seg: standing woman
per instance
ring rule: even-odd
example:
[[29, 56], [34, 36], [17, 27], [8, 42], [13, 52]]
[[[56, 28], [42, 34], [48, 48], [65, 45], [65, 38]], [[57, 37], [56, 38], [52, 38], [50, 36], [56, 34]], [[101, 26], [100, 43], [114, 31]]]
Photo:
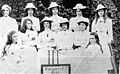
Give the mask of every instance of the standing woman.
[[3, 4], [1, 11], [2, 9], [2, 15], [4, 16], [0, 17], [0, 24], [1, 28], [0, 26], [0, 31], [2, 39], [2, 44], [1, 48], [3, 48], [0, 50], [3, 50], [5, 44], [7, 40], [7, 34], [11, 31], [13, 30], [18, 31], [18, 26], [17, 21], [13, 18], [10, 17], [10, 14], [12, 10], [10, 6], [6, 4], [4, 6]]
[[107, 17], [106, 10], [108, 8], [105, 7], [101, 4], [100, 3], [97, 7], [96, 11], [96, 15], [95, 18], [92, 23], [92, 32], [97, 32], [100, 39], [100, 44], [102, 45], [103, 51], [103, 55], [104, 59], [107, 59], [106, 64], [105, 62], [106, 67], [106, 71], [112, 69], [112, 67], [110, 57], [111, 55], [110, 50], [108, 46], [108, 42], [109, 44], [113, 39], [113, 35], [112, 24], [112, 20]]
[[37, 69], [37, 50], [35, 46], [36, 45], [36, 41], [37, 35], [38, 35], [36, 30], [34, 30], [32, 26], [33, 24], [32, 20], [30, 19], [25, 19], [23, 22], [22, 29], [21, 27], [21, 31], [20, 35], [21, 33], [22, 44], [24, 48], [24, 53], [25, 59], [27, 63], [28, 69], [25, 70], [29, 70], [26, 72], [30, 73], [28, 72], [34, 73]]
[[33, 22], [33, 26], [32, 26], [34, 30], [39, 31], [40, 31], [40, 25], [39, 18], [34, 17], [34, 14], [37, 9], [34, 5], [33, 3], [27, 3], [26, 8], [25, 6], [26, 13], [27, 11], [27, 16], [22, 18], [21, 25], [22, 26], [23, 25], [23, 21], [26, 19], [31, 19]]
[[60, 23], [63, 18], [58, 15], [59, 9], [59, 5], [55, 2], [51, 2], [50, 7], [49, 5], [48, 10], [49, 8], [52, 16], [49, 18], [51, 18], [53, 22], [52, 23], [51, 30], [55, 31], [59, 29], [61, 29], [60, 24]]
[[79, 29], [77, 22], [81, 21], [82, 20], [88, 20], [89, 22], [89, 19], [82, 16], [84, 15], [81, 13], [83, 13], [83, 9], [87, 8], [85, 7], [87, 6], [83, 6], [83, 5], [79, 3], [80, 4], [75, 4], [77, 5], [73, 8], [76, 12], [76, 17], [70, 19], [70, 28], [69, 29], [73, 31], [74, 33], [74, 31], [78, 31]]

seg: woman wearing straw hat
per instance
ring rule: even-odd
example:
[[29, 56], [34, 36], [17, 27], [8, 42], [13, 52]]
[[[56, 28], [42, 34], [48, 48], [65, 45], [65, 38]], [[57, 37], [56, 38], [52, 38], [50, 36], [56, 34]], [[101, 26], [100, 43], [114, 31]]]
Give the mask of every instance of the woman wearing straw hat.
[[3, 4], [1, 11], [2, 9], [2, 15], [3, 15], [0, 19], [0, 31], [2, 38], [2, 49], [1, 49], [2, 51], [7, 40], [7, 35], [10, 31], [14, 30], [18, 31], [18, 26], [17, 21], [13, 18], [10, 17], [10, 12], [11, 14], [12, 9], [9, 5], [5, 4], [4, 6]]
[[60, 24], [59, 24], [63, 18], [58, 15], [59, 7], [59, 5], [55, 2], [51, 2], [50, 6], [47, 8], [51, 10], [50, 11], [52, 14], [53, 15], [49, 18], [51, 18], [53, 22], [52, 23], [51, 29], [54, 31], [57, 31], [55, 30], [60, 29]]
[[100, 44], [102, 45], [103, 51], [103, 58], [104, 58], [106, 62], [104, 64], [105, 66], [104, 69], [105, 67], [104, 71], [105, 69], [104, 73], [105, 71], [108, 72], [106, 71], [112, 69], [112, 67], [110, 57], [111, 55], [110, 50], [108, 46], [108, 42], [109, 44], [113, 39], [113, 35], [112, 24], [112, 20], [107, 17], [106, 10], [107, 8], [101, 4], [98, 4], [97, 9], [94, 11], [96, 11], [96, 15], [95, 18], [92, 23], [92, 32], [97, 32], [100, 39]]
[[48, 50], [54, 50], [55, 46], [56, 48], [55, 38], [55, 34], [51, 29], [51, 25], [52, 21], [49, 17], [45, 17], [41, 22], [41, 26], [42, 24], [43, 26], [44, 27], [42, 32], [40, 33], [39, 34], [37, 40], [37, 42], [38, 46], [37, 44], [38, 50], [38, 55], [37, 53], [38, 58], [37, 56], [38, 60], [38, 64], [37, 62], [39, 70], [42, 70], [40, 68], [41, 66], [39, 65], [44, 64], [48, 64], [48, 60], [49, 62], [48, 57]]
[[57, 39], [57, 48], [62, 50], [66, 50], [67, 48], [67, 50], [72, 49], [73, 41], [72, 42], [73, 38], [73, 33], [67, 29], [69, 29], [69, 23], [68, 19], [64, 18], [62, 22], [61, 20], [60, 26], [62, 30], [63, 31], [58, 32], [57, 37], [56, 41]]
[[75, 4], [77, 5], [72, 9], [76, 10], [76, 17], [70, 19], [70, 28], [69, 29], [73, 31], [74, 33], [74, 31], [78, 31], [79, 28], [78, 27], [77, 22], [81, 20], [85, 20], [84, 19], [89, 21], [89, 19], [84, 17], [83, 18], [82, 11], [82, 10], [86, 8], [86, 6], [83, 6], [80, 2], [79, 4]]
[[25, 8], [25, 9], [27, 13], [27, 17], [23, 17], [21, 23], [21, 27], [23, 25], [23, 21], [28, 18], [29, 20], [30, 18], [33, 22], [33, 26], [32, 26], [35, 31], [40, 31], [40, 23], [38, 18], [34, 17], [34, 14], [37, 9], [34, 5], [33, 3], [27, 3], [26, 7]]

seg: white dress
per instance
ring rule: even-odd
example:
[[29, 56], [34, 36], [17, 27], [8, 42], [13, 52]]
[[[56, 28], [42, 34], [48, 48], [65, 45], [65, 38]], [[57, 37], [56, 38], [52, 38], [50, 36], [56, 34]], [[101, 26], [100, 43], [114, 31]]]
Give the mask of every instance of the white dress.
[[81, 74], [83, 73], [83, 74], [85, 73], [88, 74], [86, 73], [90, 74], [88, 73], [97, 74], [108, 74], [108, 72], [106, 68], [105, 62], [106, 62], [103, 57], [103, 56], [100, 46], [97, 44], [92, 44], [88, 46], [83, 55], [84, 55], [84, 57], [82, 61], [81, 66], [83, 66], [81, 69]]
[[[27, 65], [27, 66], [30, 68], [25, 71], [28, 72], [29, 74], [29, 72], [33, 73], [37, 71], [35, 70], [39, 70], [37, 68], [37, 50], [35, 46], [36, 44], [37, 46], [36, 40], [37, 36], [37, 32], [36, 31], [26, 30], [26, 32], [25, 33], [21, 33], [22, 47], [23, 45], [24, 50], [24, 54]], [[30, 69], [31, 69], [31, 70], [30, 71]]]
[[92, 30], [93, 32], [97, 32], [100, 40], [100, 43], [102, 46], [104, 57], [106, 60], [106, 67], [108, 67], [108, 70], [113, 68], [112, 67], [112, 66], [110, 58], [111, 54], [108, 44], [109, 43], [113, 40], [113, 35], [112, 24], [112, 20], [108, 18], [106, 19], [106, 23], [104, 23], [103, 19], [100, 18], [100, 20], [99, 18], [97, 23], [95, 23], [95, 20], [93, 21], [92, 26]]
[[71, 63], [69, 61], [73, 58], [71, 57], [70, 56], [71, 52], [72, 54], [73, 48], [72, 50], [73, 42], [73, 32], [72, 32], [68, 30], [64, 31], [60, 31], [59, 33], [57, 33], [56, 41], [57, 45], [57, 50], [61, 50], [59, 52], [59, 62], [60, 64], [64, 64]]
[[70, 22], [70, 25], [69, 30], [71, 30], [78, 31], [79, 29], [78, 21], [79, 22], [83, 20], [88, 20], [89, 22], [89, 19], [81, 16], [82, 17], [77, 17], [71, 18], [69, 22]]
[[37, 46], [39, 49], [37, 55], [37, 62], [39, 70], [40, 72], [41, 70], [41, 65], [44, 64], [48, 64], [48, 50], [54, 50], [54, 48], [51, 48], [56, 46], [55, 37], [56, 36], [54, 32], [53, 32], [49, 29], [50, 30], [46, 30], [40, 33], [39, 34], [37, 40], [38, 45]]
[[3, 48], [7, 40], [7, 36], [9, 32], [14, 31], [18, 31], [18, 25], [16, 20], [15, 19], [8, 16], [6, 17], [2, 16], [4, 17], [0, 17], [0, 24], [1, 28], [0, 26], [0, 31], [2, 38], [2, 46], [3, 44], [2, 48]]
[[28, 19], [32, 20], [33, 24], [33, 26], [32, 26], [35, 31], [40, 31], [40, 23], [39, 18], [33, 17], [32, 17], [26, 16], [28, 17], [23, 17], [21, 23], [21, 27], [23, 25], [23, 21], [26, 19]]

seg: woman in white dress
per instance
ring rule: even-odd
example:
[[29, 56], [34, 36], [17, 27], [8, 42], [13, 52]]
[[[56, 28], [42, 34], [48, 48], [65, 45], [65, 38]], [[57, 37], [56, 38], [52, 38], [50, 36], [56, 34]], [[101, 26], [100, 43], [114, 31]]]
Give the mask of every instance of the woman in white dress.
[[28, 72], [33, 71], [32, 73], [36, 71], [37, 69], [37, 51], [36, 47], [37, 43], [36, 45], [37, 34], [38, 35], [36, 30], [34, 30], [32, 26], [33, 24], [32, 20], [28, 19], [24, 19], [23, 24], [21, 28], [21, 34], [20, 32], [23, 48], [24, 46], [24, 50], [25, 56], [24, 54], [25, 58], [25, 59], [28, 63], [27, 66], [28, 64], [29, 68]]
[[26, 13], [27, 11], [27, 16], [22, 18], [21, 25], [22, 26], [23, 25], [23, 21], [26, 19], [31, 19], [33, 22], [33, 26], [32, 26], [35, 31], [40, 31], [40, 23], [39, 18], [34, 17], [34, 14], [37, 9], [34, 5], [33, 3], [27, 3], [26, 8], [25, 6]]
[[10, 17], [10, 12], [11, 14], [12, 8], [11, 7], [5, 4], [4, 6], [3, 4], [1, 11], [2, 9], [2, 15], [4, 16], [0, 17], [0, 24], [1, 28], [0, 26], [0, 31], [2, 39], [2, 44], [1, 48], [3, 48], [0, 50], [3, 50], [6, 42], [7, 40], [7, 34], [11, 31], [16, 30], [14, 31], [18, 31], [18, 26], [17, 21], [13, 18]]
[[7, 41], [5, 49], [6, 53], [5, 54], [2, 58], [2, 60], [0, 60], [0, 61], [3, 66], [2, 68], [3, 68], [5, 73], [17, 73], [24, 72], [24, 69], [27, 69], [23, 66], [25, 66], [24, 63], [25, 61], [23, 55], [23, 49], [21, 47], [19, 40], [19, 36], [17, 32], [13, 31], [11, 31], [8, 35]]
[[55, 33], [51, 31], [51, 24], [52, 20], [48, 17], [46, 17], [42, 20], [41, 25], [43, 25], [44, 29], [41, 33], [39, 33], [37, 40], [38, 46], [37, 44], [38, 50], [38, 66], [39, 70], [41, 70], [40, 66], [41, 68], [41, 64], [51, 64], [51, 63], [47, 61], [49, 61], [48, 58], [48, 51], [50, 50], [54, 50], [55, 46], [56, 48], [55, 37]]
[[90, 74], [88, 73], [95, 74], [108, 74], [108, 71], [107, 73], [106, 68], [104, 64], [105, 61], [103, 57], [103, 53], [104, 53], [102, 49], [102, 47], [99, 40], [98, 34], [97, 34], [94, 32], [92, 32], [89, 37], [89, 42], [87, 48], [84, 53], [83, 56], [84, 54], [83, 58], [84, 57], [82, 61], [81, 66], [83, 66], [81, 69], [81, 74], [85, 73], [88, 74], [86, 73]]
[[[58, 15], [58, 12], [59, 12], [59, 5], [56, 2], [51, 2], [50, 6], [47, 8], [50, 9], [51, 15], [53, 15], [50, 17], [53, 22], [52, 22], [51, 30], [56, 31], [57, 29], [58, 31], [62, 28], [60, 27], [60, 22], [61, 22], [61, 20], [63, 19], [63, 17], [61, 17]], [[58, 30], [58, 29], [60, 29]]]
[[70, 59], [73, 57], [70, 57], [71, 52], [72, 54], [73, 47], [72, 49], [73, 44], [73, 40], [74, 36], [73, 38], [73, 32], [69, 30], [69, 22], [67, 18], [64, 18], [63, 21], [61, 21], [60, 25], [62, 30], [61, 31], [57, 33], [56, 38], [57, 50], [59, 50], [59, 57], [60, 61], [59, 59], [60, 64], [65, 64], [70, 63]]
[[[88, 20], [89, 22], [89, 19], [84, 17], [83, 18], [82, 12], [83, 14], [83, 9], [87, 8], [85, 7], [87, 6], [83, 6], [83, 5], [79, 3], [80, 4], [75, 4], [77, 5], [73, 8], [76, 12], [76, 17], [70, 19], [70, 26], [69, 30], [72, 30], [74, 33], [74, 31], [78, 31], [79, 29], [79, 27], [77, 23], [78, 22], [82, 20]], [[89, 30], [89, 29], [88, 28], [88, 30]]]
[[97, 7], [96, 11], [96, 15], [95, 18], [92, 23], [92, 32], [97, 32], [100, 39], [100, 44], [102, 45], [103, 51], [104, 57], [103, 55], [104, 59], [108, 59], [106, 60], [106, 64], [107, 70], [113, 69], [112, 68], [112, 66], [110, 58], [111, 54], [108, 44], [109, 43], [113, 40], [113, 35], [112, 24], [112, 20], [111, 19], [107, 17], [106, 10], [108, 8], [105, 7], [101, 4], [100, 3]]
[[87, 20], [81, 20], [78, 22], [78, 26], [79, 30], [72, 33], [75, 33], [73, 34], [74, 38], [73, 43], [73, 48], [74, 50], [71, 55], [73, 58], [72, 59], [73, 63], [71, 64], [73, 64], [72, 69], [73, 67], [72, 72], [75, 73], [79, 73], [80, 72], [79, 67], [83, 67], [81, 65], [81, 61], [83, 57], [83, 54], [86, 48], [89, 41], [89, 32], [87, 31], [87, 27], [89, 23], [89, 21]]

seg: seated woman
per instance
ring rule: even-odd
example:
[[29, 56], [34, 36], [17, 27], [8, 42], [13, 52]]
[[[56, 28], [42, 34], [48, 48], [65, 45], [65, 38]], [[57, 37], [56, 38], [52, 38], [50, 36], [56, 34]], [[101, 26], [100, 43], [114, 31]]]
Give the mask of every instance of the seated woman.
[[54, 32], [51, 31], [51, 22], [52, 22], [50, 18], [49, 17], [45, 17], [41, 22], [41, 26], [42, 24], [43, 26], [44, 27], [42, 32], [40, 33], [39, 34], [37, 40], [37, 42], [38, 46], [37, 44], [38, 50], [38, 63], [39, 69], [41, 66], [41, 64], [48, 64], [48, 51], [50, 50], [54, 50], [54, 49], [56, 46], [55, 40], [55, 36], [56, 36]]
[[7, 73], [11, 72], [15, 72], [15, 73], [20, 71], [22, 68], [20, 67], [24, 66], [22, 64], [24, 63], [23, 50], [21, 47], [21, 45], [19, 43], [19, 38], [18, 33], [14, 32], [16, 31], [12, 31], [8, 34], [7, 41], [6, 45], [5, 48], [4, 52], [5, 50], [7, 55], [2, 57], [3, 61], [0, 62], [3, 62], [1, 63], [5, 65], [3, 66], [7, 68], [4, 70], [8, 70], [4, 72], [9, 72]]
[[95, 73], [93, 74], [103, 73], [108, 74], [106, 73], [105, 72], [105, 65], [102, 63], [104, 63], [103, 56], [102, 58], [103, 52], [102, 47], [99, 40], [98, 34], [97, 34], [94, 32], [92, 32], [89, 37], [89, 42], [87, 46], [87, 49], [84, 51], [83, 56], [84, 54], [83, 59], [81, 63], [81, 66], [84, 66], [82, 67], [80, 72], [83, 73]]
[[[69, 30], [69, 22], [67, 18], [65, 18], [61, 21], [60, 26], [62, 30], [63, 31], [58, 32], [57, 35], [56, 40], [57, 46], [57, 50], [59, 50], [59, 58], [60, 58], [59, 62], [63, 64], [63, 63], [66, 64], [64, 63], [69, 63], [68, 60], [69, 56], [70, 56], [71, 52], [73, 49], [72, 50], [73, 42], [73, 32]], [[71, 59], [72, 58], [70, 58], [70, 59]]]
[[75, 31], [74, 34], [74, 42], [73, 40], [74, 43], [73, 48], [74, 50], [79, 49], [78, 51], [81, 52], [79, 54], [83, 52], [84, 50], [82, 49], [85, 49], [89, 41], [89, 32], [87, 31], [87, 27], [89, 23], [89, 21], [87, 20], [83, 20], [79, 22], [78, 23], [79, 27], [79, 31]]

